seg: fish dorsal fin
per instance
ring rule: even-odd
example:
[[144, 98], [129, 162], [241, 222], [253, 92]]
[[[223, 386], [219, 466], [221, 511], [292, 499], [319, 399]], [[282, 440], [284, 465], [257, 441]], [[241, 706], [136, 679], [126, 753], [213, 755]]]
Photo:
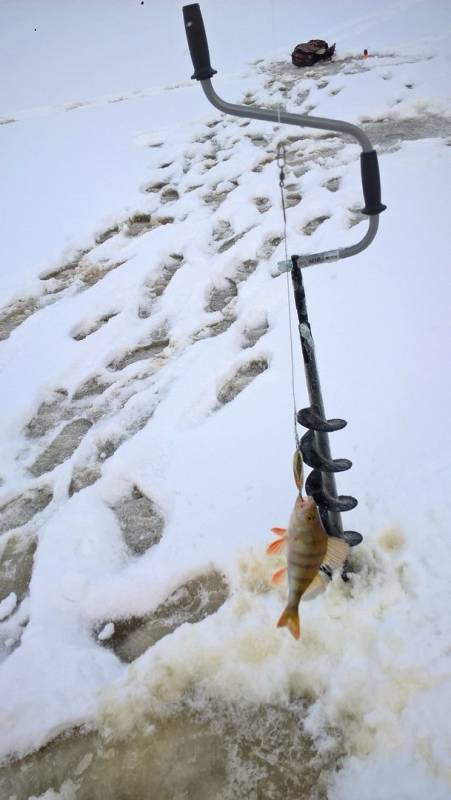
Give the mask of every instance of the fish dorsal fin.
[[323, 564], [333, 570], [341, 568], [347, 557], [349, 550], [349, 545], [344, 539], [330, 536], [328, 539], [327, 550], [323, 560]]
[[303, 594], [302, 599], [305, 600], [311, 600], [324, 592], [329, 582], [327, 576], [322, 573], [318, 573], [311, 582], [306, 590]]

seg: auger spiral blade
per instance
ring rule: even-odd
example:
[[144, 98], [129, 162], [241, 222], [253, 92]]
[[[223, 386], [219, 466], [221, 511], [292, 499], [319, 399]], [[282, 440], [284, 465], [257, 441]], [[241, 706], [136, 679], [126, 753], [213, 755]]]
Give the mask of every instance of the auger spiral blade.
[[339, 418], [335, 419], [325, 420], [320, 414], [318, 409], [314, 406], [311, 406], [300, 410], [297, 414], [297, 420], [299, 424], [308, 429], [316, 431], [328, 432], [334, 432], [344, 428], [348, 423], [344, 420]]
[[359, 533], [355, 531], [344, 531], [343, 537], [350, 547], [358, 546], [363, 540], [363, 536]]
[[340, 495], [336, 498], [326, 492], [323, 486], [321, 472], [315, 468], [307, 478], [305, 486], [306, 494], [314, 499], [319, 508], [327, 511], [338, 512], [342, 512], [351, 510], [357, 506], [358, 502], [354, 497], [345, 495]]
[[333, 473], [345, 471], [351, 468], [352, 462], [347, 459], [330, 459], [320, 454], [315, 446], [314, 431], [309, 431], [301, 437], [300, 446], [304, 462], [309, 466], [324, 472], [333, 472]]

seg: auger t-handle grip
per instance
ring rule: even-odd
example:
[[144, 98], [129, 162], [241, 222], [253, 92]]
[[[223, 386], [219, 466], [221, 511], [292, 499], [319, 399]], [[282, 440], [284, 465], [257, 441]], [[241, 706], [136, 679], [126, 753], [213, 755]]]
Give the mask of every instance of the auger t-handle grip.
[[209, 50], [203, 20], [199, 4], [195, 3], [183, 7], [183, 12], [185, 28], [191, 57], [195, 71], [191, 79], [202, 80], [212, 77], [217, 71], [211, 68]]
[[211, 66], [207, 40], [199, 4], [183, 6], [185, 26], [190, 52], [195, 70], [193, 78], [200, 81], [204, 92], [210, 102], [221, 111], [235, 116], [272, 122], [331, 131], [353, 136], [359, 143], [362, 149], [361, 158], [361, 177], [365, 205], [361, 212], [369, 216], [369, 229], [361, 240], [353, 245], [336, 250], [302, 256], [298, 257], [299, 266], [308, 266], [329, 261], [333, 261], [352, 256], [366, 248], [375, 237], [378, 227], [378, 215], [387, 208], [381, 201], [381, 190], [377, 154], [364, 130], [357, 126], [341, 120], [289, 113], [281, 109], [275, 110], [252, 106], [232, 104], [222, 100], [213, 89], [210, 79], [216, 72]]

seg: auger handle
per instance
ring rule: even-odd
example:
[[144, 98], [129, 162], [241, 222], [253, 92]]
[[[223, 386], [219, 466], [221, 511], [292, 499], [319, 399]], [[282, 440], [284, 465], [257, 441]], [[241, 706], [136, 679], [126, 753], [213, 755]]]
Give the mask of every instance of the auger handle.
[[191, 57], [195, 71], [191, 79], [202, 80], [212, 77], [217, 71], [211, 68], [209, 50], [203, 20], [199, 4], [195, 3], [183, 7], [183, 12], [185, 28]]
[[[189, 47], [195, 71], [192, 78], [200, 81], [203, 90], [209, 101], [222, 112], [240, 117], [262, 120], [280, 124], [287, 124], [336, 132], [354, 137], [359, 143], [362, 149], [361, 158], [361, 177], [365, 205], [361, 212], [369, 216], [369, 224], [367, 232], [356, 244], [346, 247], [314, 254], [308, 254], [297, 257], [299, 266], [304, 267], [353, 256], [368, 247], [374, 238], [378, 228], [378, 215], [387, 208], [381, 201], [381, 189], [377, 154], [364, 130], [357, 126], [340, 120], [289, 113], [281, 109], [275, 110], [252, 106], [233, 104], [222, 100], [214, 90], [210, 79], [216, 72], [211, 66], [207, 39], [199, 4], [183, 6], [185, 26]], [[291, 269], [291, 262], [278, 262], [285, 263], [285, 270]]]
[[381, 201], [381, 192], [379, 168], [377, 154], [375, 150], [362, 152], [360, 157], [361, 161], [361, 173], [362, 185], [365, 202], [365, 206], [361, 212], [367, 215], [377, 215], [387, 208]]

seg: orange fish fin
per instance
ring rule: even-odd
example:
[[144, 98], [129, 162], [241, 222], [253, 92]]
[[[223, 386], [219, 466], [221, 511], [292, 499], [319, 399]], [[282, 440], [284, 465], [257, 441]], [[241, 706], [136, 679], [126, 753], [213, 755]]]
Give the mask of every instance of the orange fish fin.
[[300, 637], [300, 623], [298, 609], [296, 608], [291, 608], [287, 606], [283, 612], [277, 624], [277, 627], [283, 627], [287, 626], [294, 638], [298, 640]]
[[273, 555], [282, 552], [286, 545], [287, 541], [287, 537], [285, 536], [274, 541], [269, 544], [265, 552], [269, 555]]
[[303, 593], [302, 598], [304, 600], [311, 600], [324, 592], [329, 582], [329, 580], [325, 574], [319, 572], [318, 573], [311, 582], [305, 592]]
[[287, 571], [287, 567], [283, 567], [275, 572], [272, 577], [271, 580], [272, 585], [276, 586], [280, 584], [283, 580]]
[[272, 526], [271, 531], [278, 536], [285, 536], [286, 532], [287, 534], [287, 530], [286, 528], [278, 527], [273, 527]]
[[341, 568], [347, 557], [349, 550], [349, 545], [344, 539], [336, 537], [328, 537], [327, 551], [322, 562], [332, 570], [339, 569]]

